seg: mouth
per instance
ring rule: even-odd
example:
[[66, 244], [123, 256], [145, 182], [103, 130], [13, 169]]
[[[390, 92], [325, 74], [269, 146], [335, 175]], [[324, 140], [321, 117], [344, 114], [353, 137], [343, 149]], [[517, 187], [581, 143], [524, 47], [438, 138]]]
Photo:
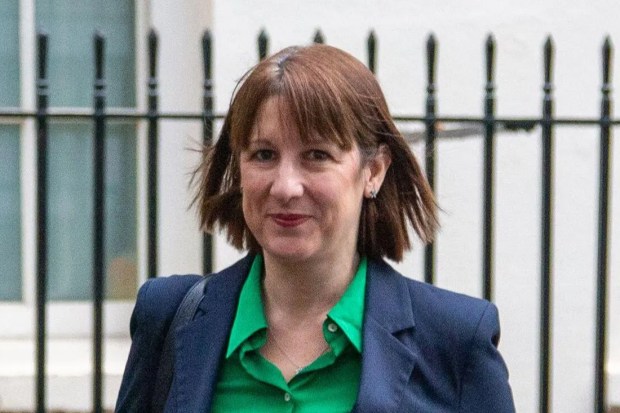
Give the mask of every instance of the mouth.
[[269, 216], [276, 224], [280, 226], [289, 228], [290, 227], [295, 227], [302, 224], [309, 219], [309, 215], [297, 214], [284, 214], [277, 213], [279, 214], [270, 214]]

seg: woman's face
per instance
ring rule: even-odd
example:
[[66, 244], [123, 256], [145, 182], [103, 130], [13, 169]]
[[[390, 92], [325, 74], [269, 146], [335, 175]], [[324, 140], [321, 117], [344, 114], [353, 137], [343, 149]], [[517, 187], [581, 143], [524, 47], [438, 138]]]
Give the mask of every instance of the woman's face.
[[363, 166], [359, 149], [355, 146], [350, 150], [344, 150], [328, 140], [303, 143], [294, 127], [287, 126], [293, 123], [277, 98], [270, 98], [260, 108], [248, 147], [240, 152], [240, 168], [243, 213], [248, 227], [261, 246], [266, 257], [296, 261], [307, 261], [316, 259], [345, 258], [354, 253], [357, 242], [359, 220], [364, 192], [368, 190], [370, 174], [368, 167]]

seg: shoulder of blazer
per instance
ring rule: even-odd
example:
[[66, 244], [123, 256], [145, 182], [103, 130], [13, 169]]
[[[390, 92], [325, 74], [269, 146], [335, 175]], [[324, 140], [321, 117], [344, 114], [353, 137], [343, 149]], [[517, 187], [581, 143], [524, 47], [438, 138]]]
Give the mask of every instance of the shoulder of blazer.
[[[175, 314], [181, 302], [189, 290], [203, 276], [195, 275], [175, 275], [150, 279], [140, 288], [130, 323], [132, 343], [119, 392], [116, 408], [116, 412], [128, 412], [143, 411], [144, 406], [150, 405], [152, 399], [156, 375], [165, 338]], [[212, 275], [208, 290], [213, 286], [213, 290], [227, 290], [241, 274], [254, 257], [249, 255], [242, 260], [218, 273]], [[196, 317], [201, 316], [199, 307]], [[217, 291], [214, 297], [218, 296]]]
[[166, 333], [179, 305], [188, 291], [202, 276], [190, 274], [191, 275], [177, 275], [155, 278], [148, 280], [139, 290], [133, 315], [132, 315], [130, 328], [132, 336], [140, 323], [147, 326], [152, 333], [163, 337]]
[[[508, 370], [497, 348], [500, 335], [500, 328], [497, 307], [488, 301], [449, 291], [405, 277], [381, 260], [370, 261], [367, 283], [367, 301], [365, 325], [370, 325], [369, 334], [365, 334], [365, 343], [369, 347], [364, 347], [360, 393], [365, 395], [356, 412], [420, 411], [489, 412], [514, 413], [514, 404], [508, 380]], [[394, 370], [401, 368], [400, 375], [383, 373], [382, 382], [398, 383], [409, 391], [389, 392], [390, 387], [382, 387], [381, 393], [373, 390], [377, 385], [377, 372], [385, 370], [389, 364]], [[387, 345], [392, 345], [393, 350], [406, 348], [411, 357], [403, 357], [397, 364], [382, 354]], [[412, 364], [404, 364], [409, 359], [415, 360], [411, 371], [400, 366], [411, 368]], [[390, 409], [379, 409], [386, 401], [390, 403]], [[396, 339], [401, 346], [394, 345]], [[403, 385], [413, 382], [413, 386]]]
[[414, 308], [414, 315], [420, 317], [431, 317], [439, 324], [449, 323], [446, 328], [459, 327], [459, 330], [465, 330], [476, 329], [478, 323], [482, 315], [487, 309], [491, 303], [486, 300], [447, 290], [415, 280], [408, 279], [407, 283], [412, 297], [412, 301]]
[[143, 411], [144, 406], [150, 406], [160, 356], [167, 331], [178, 306], [187, 292], [201, 277], [196, 275], [173, 276], [150, 279], [140, 288], [131, 318], [130, 327], [132, 342], [116, 404], [115, 412], [119, 413]]
[[[497, 330], [497, 334], [492, 337], [494, 342], [499, 341], [499, 325], [497, 319], [497, 310], [493, 304], [485, 300], [446, 290], [432, 285], [408, 278], [401, 274], [384, 261], [375, 261], [371, 268], [375, 269], [372, 276], [376, 280], [369, 282], [369, 286], [390, 284], [395, 289], [407, 289], [407, 295], [401, 291], [393, 293], [383, 292], [379, 311], [385, 311], [395, 314], [403, 314], [403, 300], [390, 300], [388, 296], [408, 296], [409, 300], [415, 333], [418, 340], [423, 340], [432, 343], [433, 351], [439, 351], [453, 354], [456, 358], [467, 353], [474, 337], [483, 322], [495, 324], [490, 327]], [[491, 313], [492, 317], [485, 317], [486, 313]], [[369, 290], [369, 296], [373, 295]]]
[[[131, 328], [132, 335], [137, 323], [145, 324], [153, 333], [157, 333], [161, 338], [165, 335], [181, 302], [191, 287], [204, 276], [189, 274], [187, 275], [175, 275], [150, 279], [139, 290], [131, 322]], [[218, 272], [211, 274], [211, 284], [225, 288], [229, 287], [234, 274], [246, 272], [253, 259], [253, 255], [249, 254], [232, 265]]]
[[386, 262], [382, 260], [372, 260], [369, 264], [369, 275], [368, 288], [378, 290], [369, 293], [370, 299], [374, 295], [381, 299], [379, 303], [370, 304], [380, 304], [387, 311], [402, 311], [403, 301], [389, 300], [389, 297], [406, 296], [410, 299], [414, 320], [420, 317], [428, 318], [433, 317], [438, 323], [449, 320], [458, 323], [475, 318], [475, 314], [481, 314], [490, 303], [488, 301], [447, 290], [406, 277], [394, 269]]

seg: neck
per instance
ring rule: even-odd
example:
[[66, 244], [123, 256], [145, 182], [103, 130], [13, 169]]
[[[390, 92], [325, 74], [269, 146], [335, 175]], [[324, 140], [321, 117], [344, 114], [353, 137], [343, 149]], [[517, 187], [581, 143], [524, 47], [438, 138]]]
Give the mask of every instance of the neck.
[[264, 290], [265, 300], [265, 308], [268, 318], [285, 316], [286, 318], [300, 320], [315, 317], [325, 317], [327, 313], [338, 301], [347, 288], [355, 274], [359, 261], [359, 256], [354, 250], [348, 258], [339, 257], [335, 259], [322, 259], [310, 261], [298, 262], [282, 261], [268, 255], [264, 256], [265, 266]]

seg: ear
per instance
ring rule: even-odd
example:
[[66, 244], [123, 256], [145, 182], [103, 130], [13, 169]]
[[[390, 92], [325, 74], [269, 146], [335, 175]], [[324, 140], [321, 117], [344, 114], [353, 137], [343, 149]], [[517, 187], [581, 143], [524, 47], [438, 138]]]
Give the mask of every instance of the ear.
[[390, 151], [386, 144], [381, 144], [373, 158], [368, 160], [365, 166], [366, 172], [366, 183], [364, 191], [364, 196], [367, 198], [375, 198], [379, 192], [382, 185], [388, 169], [390, 167], [392, 159]]

